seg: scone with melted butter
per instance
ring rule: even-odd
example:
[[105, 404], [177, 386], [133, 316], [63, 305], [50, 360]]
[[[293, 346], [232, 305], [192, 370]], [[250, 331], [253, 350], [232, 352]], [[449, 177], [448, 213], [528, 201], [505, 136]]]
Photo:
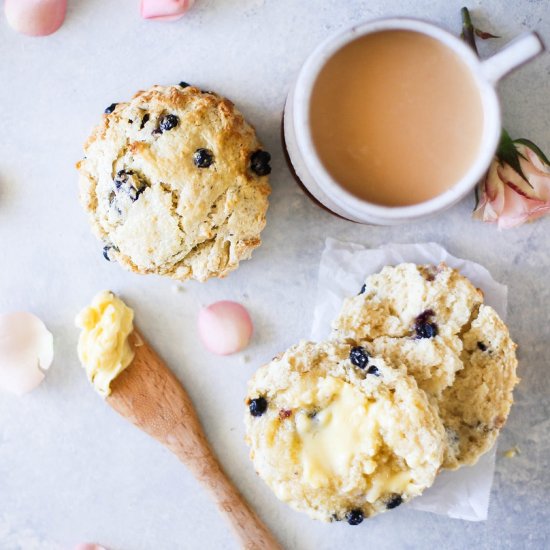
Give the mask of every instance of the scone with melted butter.
[[416, 496], [431, 485], [442, 463], [445, 447], [445, 433], [436, 410], [403, 367], [389, 367], [383, 359], [374, 355], [366, 348], [334, 341], [321, 343], [301, 342], [258, 370], [248, 385], [246, 420], [247, 441], [251, 449], [250, 454], [257, 472], [279, 498], [316, 519], [327, 521], [346, 520], [352, 524], [360, 523], [363, 519], [396, 507]]
[[138, 273], [164, 275], [180, 280], [194, 279], [202, 281], [212, 277], [223, 277], [238, 267], [240, 261], [249, 258], [253, 250], [260, 245], [260, 233], [264, 226], [270, 188], [268, 181], [270, 155], [262, 149], [254, 130], [230, 101], [212, 92], [204, 92], [193, 86], [155, 86], [149, 90], [139, 92], [129, 101], [111, 106], [84, 146], [85, 158], [77, 164], [80, 175], [80, 196], [96, 236], [103, 241], [105, 259], [118, 261], [125, 268]]

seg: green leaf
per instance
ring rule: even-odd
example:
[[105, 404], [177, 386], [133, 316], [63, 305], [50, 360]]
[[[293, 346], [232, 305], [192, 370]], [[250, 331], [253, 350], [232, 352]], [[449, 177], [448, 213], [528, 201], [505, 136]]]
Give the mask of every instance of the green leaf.
[[532, 187], [522, 171], [519, 158], [520, 155], [513, 141], [505, 129], [503, 128], [500, 142], [496, 154], [499, 161], [507, 164], [522, 177], [522, 179], [526, 181], [529, 186]]
[[543, 152], [536, 144], [529, 140], [524, 138], [514, 140], [514, 143], [523, 145], [527, 147], [533, 151], [540, 159], [545, 164], [550, 166], [550, 161]]
[[499, 38], [501, 37], [482, 30], [478, 28], [475, 28], [474, 31], [476, 36], [477, 36], [483, 40], [491, 39], [495, 38]]

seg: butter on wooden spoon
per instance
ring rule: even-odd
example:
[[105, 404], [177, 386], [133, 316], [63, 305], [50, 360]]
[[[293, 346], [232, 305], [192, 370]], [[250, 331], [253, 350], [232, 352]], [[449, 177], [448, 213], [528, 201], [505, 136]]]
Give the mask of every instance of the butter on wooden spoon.
[[210, 492], [222, 514], [228, 519], [243, 547], [248, 550], [281, 550], [273, 536], [247, 504], [222, 469], [209, 445], [191, 401], [181, 384], [169, 368], [133, 327], [133, 311], [111, 292], [102, 292], [96, 296], [91, 305], [78, 315], [76, 322], [81, 329], [78, 352], [89, 378], [96, 389], [106, 398], [106, 402], [117, 412], [172, 451]]
[[106, 397], [110, 394], [110, 384], [119, 374], [131, 364], [135, 354], [134, 349], [131, 345], [128, 338], [134, 329], [133, 325], [134, 313], [122, 300], [109, 291], [102, 291], [95, 296], [91, 304], [82, 310], [76, 318], [75, 323], [81, 330], [78, 346], [78, 352], [79, 358], [86, 371], [89, 380], [101, 396]]

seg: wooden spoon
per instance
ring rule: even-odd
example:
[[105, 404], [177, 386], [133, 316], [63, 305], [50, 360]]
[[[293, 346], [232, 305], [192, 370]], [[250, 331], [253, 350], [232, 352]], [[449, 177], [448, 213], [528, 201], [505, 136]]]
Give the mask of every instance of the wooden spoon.
[[239, 492], [227, 477], [213, 453], [203, 431], [189, 396], [175, 376], [156, 353], [135, 330], [130, 336], [130, 342], [135, 351], [135, 356], [130, 366], [117, 376], [111, 384], [111, 393], [105, 401], [117, 412], [172, 451], [191, 471], [196, 478], [208, 489], [215, 500], [221, 513], [228, 519], [245, 550], [282, 550], [274, 537], [247, 504]]

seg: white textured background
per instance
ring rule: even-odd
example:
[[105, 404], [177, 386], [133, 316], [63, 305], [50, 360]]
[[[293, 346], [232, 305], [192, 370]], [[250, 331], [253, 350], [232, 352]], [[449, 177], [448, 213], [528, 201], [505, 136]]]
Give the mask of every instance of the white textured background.
[[[31, 39], [13, 33], [0, 16], [0, 311], [29, 310], [41, 316], [55, 335], [56, 359], [44, 384], [23, 400], [0, 394], [0, 549], [67, 549], [80, 540], [97, 540], [113, 550], [237, 548], [228, 530], [201, 489], [173, 456], [116, 416], [90, 388], [77, 362], [74, 315], [101, 288], [117, 290], [135, 309], [140, 326], [184, 382], [195, 403], [209, 437], [231, 477], [289, 550], [440, 548], [548, 548], [550, 536], [548, 496], [550, 489], [550, 285], [550, 219], [504, 233], [470, 220], [473, 197], [431, 221], [395, 228], [365, 227], [338, 220], [309, 203], [285, 169], [279, 138], [281, 112], [287, 88], [309, 51], [329, 33], [376, 15], [411, 15], [429, 18], [459, 32], [461, 0], [308, 0], [198, 0], [195, 8], [181, 21], [169, 24], [141, 21], [137, 1], [71, 0], [66, 24], [50, 38]], [[377, 246], [386, 242], [439, 242], [453, 254], [480, 262], [509, 287], [509, 325], [519, 345], [521, 384], [516, 393], [516, 403], [500, 441], [501, 451], [518, 444], [523, 454], [510, 460], [499, 454], [488, 522], [473, 524], [402, 508], [356, 526], [317, 523], [279, 503], [253, 472], [243, 440], [242, 403], [246, 381], [257, 366], [310, 332], [319, 257], [326, 236]], [[128, 98], [138, 89], [183, 80], [226, 94], [241, 108], [273, 155], [273, 192], [263, 246], [227, 280], [189, 285], [179, 294], [170, 280], [133, 275], [105, 261], [77, 201], [75, 163], [81, 155], [81, 144], [107, 104]], [[550, 58], [547, 54], [509, 77], [501, 86], [505, 124], [512, 135], [529, 137], [550, 152]], [[251, 309], [257, 331], [247, 356], [219, 359], [206, 353], [197, 342], [195, 323], [198, 306], [219, 299], [239, 299]], [[503, 37], [480, 47], [485, 54], [525, 30], [536, 28], [550, 46], [550, 2], [546, 0], [498, 1], [470, 2], [478, 25]]]

